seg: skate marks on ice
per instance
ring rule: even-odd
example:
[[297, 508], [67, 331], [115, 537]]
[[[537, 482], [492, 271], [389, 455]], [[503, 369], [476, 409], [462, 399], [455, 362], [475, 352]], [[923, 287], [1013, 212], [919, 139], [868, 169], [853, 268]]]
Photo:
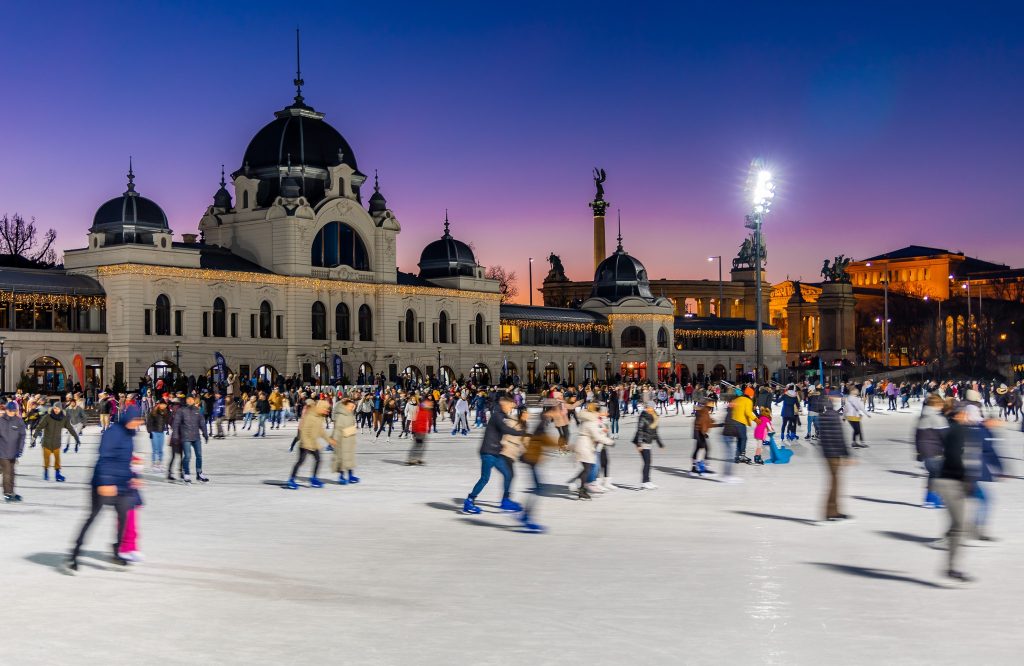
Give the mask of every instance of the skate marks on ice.
[[902, 572], [879, 569], [855, 565], [821, 562], [806, 562], [811, 565], [836, 572], [879, 580], [908, 583], [935, 589], [948, 589], [944, 586], [932, 581], [916, 578], [906, 575]]

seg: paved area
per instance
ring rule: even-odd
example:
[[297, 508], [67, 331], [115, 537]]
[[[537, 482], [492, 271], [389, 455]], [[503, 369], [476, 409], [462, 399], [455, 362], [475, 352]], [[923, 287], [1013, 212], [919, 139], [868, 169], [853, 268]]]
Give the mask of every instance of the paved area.
[[[787, 466], [743, 467], [744, 484], [730, 485], [688, 476], [692, 418], [671, 416], [663, 420], [664, 451], [655, 450], [656, 490], [638, 491], [640, 462], [629, 442], [636, 419], [624, 420], [623, 438], [613, 452], [613, 476], [623, 487], [589, 502], [571, 500], [560, 485], [543, 501], [538, 519], [551, 529], [546, 535], [522, 534], [516, 521], [496, 509], [500, 488], [496, 478], [481, 497], [486, 513], [472, 518], [456, 511], [477, 476], [479, 433], [461, 439], [442, 434], [431, 440], [426, 467], [402, 467], [407, 441], [360, 436], [360, 485], [281, 490], [293, 458], [287, 451], [294, 425], [258, 441], [244, 434], [210, 442], [204, 451], [210, 484], [175, 485], [150, 476], [141, 523], [146, 562], [120, 571], [105, 560], [114, 526], [112, 512], [95, 525], [79, 575], [63, 576], [58, 567], [84, 514], [86, 485], [98, 438], [89, 432], [82, 453], [67, 455], [65, 484], [41, 481], [39, 448], [28, 450], [18, 469], [22, 505], [0, 505], [0, 575], [4, 597], [2, 662], [12, 664], [254, 664], [297, 660], [373, 664], [883, 664], [1020, 663], [1016, 626], [1024, 590], [1024, 483], [1021, 478], [1024, 436], [1011, 426], [1002, 447], [1014, 478], [994, 485], [993, 546], [968, 548], [964, 568], [980, 580], [969, 588], [948, 587], [940, 575], [945, 555], [927, 545], [945, 529], [945, 512], [919, 508], [923, 483], [910, 451], [913, 415], [880, 413], [864, 425], [871, 448], [857, 454], [858, 464], [847, 470], [842, 502], [855, 522], [820, 525], [824, 466], [815, 448], [806, 445]], [[575, 470], [570, 458], [551, 458], [544, 468], [545, 480], [561, 485]], [[716, 433], [712, 454], [723, 451]]]

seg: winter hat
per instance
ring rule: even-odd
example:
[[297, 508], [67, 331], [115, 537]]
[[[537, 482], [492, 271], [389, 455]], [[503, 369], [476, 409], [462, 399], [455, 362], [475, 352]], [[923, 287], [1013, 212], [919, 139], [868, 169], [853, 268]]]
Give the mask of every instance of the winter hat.
[[142, 418], [142, 413], [139, 407], [134, 404], [129, 404], [121, 414], [121, 423], [127, 423]]
[[14, 401], [10, 401], [6, 403], [6, 409], [10, 411], [17, 411], [18, 409], [18, 404]]

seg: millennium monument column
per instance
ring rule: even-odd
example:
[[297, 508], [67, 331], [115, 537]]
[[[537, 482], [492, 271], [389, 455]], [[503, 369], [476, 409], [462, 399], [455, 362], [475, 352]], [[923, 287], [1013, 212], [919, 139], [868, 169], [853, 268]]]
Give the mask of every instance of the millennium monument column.
[[604, 191], [603, 184], [606, 179], [605, 170], [598, 168], [594, 168], [594, 178], [596, 189], [595, 199], [588, 205], [593, 209], [594, 223], [594, 264], [595, 272], [599, 264], [607, 257], [605, 246], [605, 213], [609, 203], [604, 200]]

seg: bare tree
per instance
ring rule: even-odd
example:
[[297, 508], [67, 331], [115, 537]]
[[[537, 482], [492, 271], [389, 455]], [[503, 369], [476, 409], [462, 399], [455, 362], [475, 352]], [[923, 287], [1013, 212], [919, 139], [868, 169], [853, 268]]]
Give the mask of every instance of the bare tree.
[[499, 265], [495, 265], [488, 268], [485, 273], [486, 278], [499, 281], [499, 288], [501, 296], [501, 302], [506, 303], [510, 301], [518, 295], [519, 291], [517, 284], [517, 274], [513, 271], [509, 272], [503, 267]]
[[6, 254], [21, 257], [31, 262], [43, 264], [56, 264], [56, 254], [53, 247], [56, 237], [56, 232], [52, 228], [48, 230], [39, 237], [35, 217], [27, 221], [18, 212], [9, 217], [6, 213], [0, 219], [0, 254]]

